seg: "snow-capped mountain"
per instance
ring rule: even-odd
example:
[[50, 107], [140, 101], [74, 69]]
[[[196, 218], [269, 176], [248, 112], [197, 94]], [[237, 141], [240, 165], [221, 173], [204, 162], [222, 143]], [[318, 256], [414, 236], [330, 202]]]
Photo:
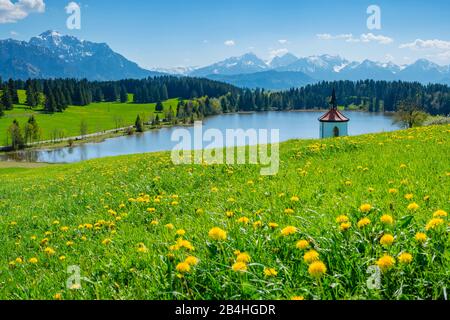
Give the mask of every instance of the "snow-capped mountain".
[[246, 74], [260, 72], [269, 70], [270, 68], [262, 59], [258, 58], [254, 53], [248, 53], [239, 57], [233, 57], [225, 60], [206, 67], [197, 69], [190, 73], [190, 75], [199, 77], [203, 76], [214, 75], [227, 75]]
[[31, 38], [29, 42], [12, 40], [11, 39], [0, 41], [0, 75], [4, 78], [17, 78], [21, 79], [32, 78], [86, 78], [90, 80], [115, 80], [127, 78], [142, 78], [161, 74], [140, 68], [137, 64], [128, 60], [121, 55], [113, 51], [107, 44], [84, 41], [72, 36], [63, 35], [55, 31], [47, 31], [35, 37]]
[[[283, 56], [277, 57], [266, 63], [253, 54], [247, 54], [240, 57], [236, 57], [193, 71], [189, 75], [209, 77], [242, 86], [254, 87], [257, 78], [257, 84], [268, 83], [267, 89], [279, 89], [295, 82], [291, 79], [299, 78], [304, 83], [308, 82], [343, 80], [363, 80], [367, 79], [393, 81], [395, 80], [416, 81], [423, 83], [442, 83], [447, 84], [450, 77], [450, 66], [440, 66], [424, 59], [419, 60], [413, 64], [406, 66], [400, 66], [390, 62], [378, 62], [367, 60], [360, 62], [348, 60], [339, 56], [329, 55], [323, 55], [298, 58], [289, 53]], [[274, 78], [263, 82], [262, 76]], [[293, 72], [301, 73], [295, 78]], [[260, 75], [252, 75], [259, 72], [265, 73]]]
[[194, 71], [198, 69], [200, 67], [194, 67], [176, 66], [178, 67], [168, 68], [159, 68], [157, 67], [152, 69], [152, 70], [163, 73], [173, 75], [185, 76]]
[[268, 64], [272, 69], [281, 68], [287, 66], [297, 61], [298, 59], [299, 58], [294, 55], [289, 53], [284, 54], [286, 55], [279, 56], [275, 56]]

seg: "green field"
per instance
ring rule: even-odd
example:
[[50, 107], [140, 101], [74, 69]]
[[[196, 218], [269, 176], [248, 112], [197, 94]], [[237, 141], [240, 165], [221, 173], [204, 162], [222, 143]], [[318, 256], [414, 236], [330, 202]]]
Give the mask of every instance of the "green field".
[[[72, 106], [62, 113], [46, 114], [38, 110], [30, 110], [26, 105], [15, 105], [13, 110], [6, 111], [4, 117], [0, 118], [0, 145], [5, 145], [7, 130], [14, 119], [18, 120], [22, 128], [33, 113], [42, 131], [41, 140], [52, 140], [54, 136], [69, 137], [79, 136], [82, 120], [87, 124], [88, 133], [92, 133], [134, 125], [137, 115], [141, 115], [145, 122], [153, 118], [156, 104], [111, 103], [102, 102], [104, 103], [95, 103], [84, 107]], [[169, 110], [171, 105], [175, 112], [178, 103], [178, 99], [172, 99], [163, 103], [165, 110]], [[23, 103], [25, 99], [23, 90], [19, 90], [19, 102]], [[165, 117], [161, 114], [160, 117]]]
[[[167, 152], [100, 159], [77, 164], [48, 166], [44, 168], [0, 168], [0, 299], [293, 299], [443, 299], [450, 286], [449, 223], [447, 213], [450, 207], [450, 126], [433, 126], [389, 133], [316, 141], [290, 141], [282, 144], [280, 171], [276, 176], [262, 177], [258, 166], [187, 165], [174, 167]], [[368, 288], [369, 267], [378, 265], [381, 269], [380, 288]], [[69, 266], [78, 266], [83, 279], [79, 285], [67, 271]]]

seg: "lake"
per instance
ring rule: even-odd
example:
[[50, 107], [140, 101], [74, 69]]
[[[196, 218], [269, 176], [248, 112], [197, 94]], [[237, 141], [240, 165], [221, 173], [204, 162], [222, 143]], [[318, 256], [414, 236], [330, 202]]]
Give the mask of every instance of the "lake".
[[[178, 142], [171, 141], [172, 133], [181, 127], [172, 127], [148, 131], [141, 134], [111, 138], [98, 143], [88, 143], [72, 147], [44, 150], [27, 150], [14, 153], [0, 154], [0, 161], [21, 161], [55, 163], [72, 163], [92, 159], [113, 156], [172, 150]], [[204, 120], [203, 130], [212, 129], [218, 129], [225, 135], [226, 129], [280, 129], [280, 142], [292, 139], [319, 139], [319, 118], [324, 112], [263, 112], [248, 114], [232, 114], [213, 116]], [[349, 135], [357, 135], [393, 131], [400, 129], [398, 125], [392, 124], [392, 117], [382, 113], [350, 112], [344, 112], [351, 120], [349, 124]], [[183, 127], [193, 134], [193, 127]]]

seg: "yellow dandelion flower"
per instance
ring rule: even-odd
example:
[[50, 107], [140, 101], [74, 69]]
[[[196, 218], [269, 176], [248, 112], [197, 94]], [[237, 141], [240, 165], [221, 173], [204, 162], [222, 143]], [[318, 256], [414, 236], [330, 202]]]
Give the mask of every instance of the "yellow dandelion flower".
[[314, 250], [309, 250], [304, 256], [304, 261], [308, 264], [310, 264], [314, 262], [319, 260], [319, 254], [318, 252]]
[[159, 221], [157, 220], [153, 220], [153, 222], [152, 220], [150, 224], [153, 226], [157, 226], [159, 223]]
[[70, 227], [64, 226], [60, 228], [60, 231], [65, 232], [66, 232], [70, 229], [68, 228]]
[[379, 268], [384, 272], [388, 270], [394, 266], [395, 264], [395, 259], [392, 257], [388, 255], [384, 255], [386, 256], [381, 257], [376, 263]]
[[19, 264], [22, 264], [23, 263], [23, 259], [19, 257], [15, 259], [15, 262]]
[[426, 226], [426, 229], [427, 231], [435, 229], [444, 224], [444, 220], [440, 218], [434, 218], [428, 222]]
[[290, 208], [288, 208], [284, 210], [284, 213], [287, 214], [293, 214], [294, 212], [294, 210]]
[[414, 202], [410, 204], [409, 204], [407, 208], [408, 210], [412, 211], [416, 211], [419, 207], [420, 206], [416, 203]]
[[291, 202], [299, 202], [300, 201], [299, 197], [295, 196], [291, 197], [290, 201], [291, 199]]
[[38, 263], [38, 259], [34, 257], [32, 258], [31, 258], [27, 261], [29, 261], [29, 263], [33, 264], [37, 264]]
[[194, 266], [198, 264], [199, 263], [199, 259], [193, 256], [190, 256], [186, 258], [184, 262], [191, 266]]
[[274, 268], [265, 268], [264, 271], [264, 275], [267, 277], [275, 277], [279, 274], [278, 273]]
[[142, 253], [147, 253], [148, 251], [148, 249], [144, 243], [139, 243], [138, 245], [137, 252]]
[[395, 240], [393, 235], [390, 234], [386, 234], [382, 236], [380, 240], [380, 244], [385, 246], [389, 246], [393, 244]]
[[390, 188], [388, 192], [390, 193], [388, 194], [397, 194], [398, 193], [398, 189], [392, 188], [391, 189]]
[[437, 210], [435, 213], [434, 211], [433, 218], [443, 218], [448, 216], [446, 215], [448, 215], [446, 211], [442, 210]]
[[340, 223], [344, 223], [349, 221], [349, 217], [345, 215], [341, 215], [336, 218], [336, 222], [340, 224]]
[[156, 208], [149, 208], [148, 207], [147, 212], [152, 213], [156, 212]]
[[166, 224], [165, 227], [169, 230], [173, 230], [175, 228], [173, 224], [169, 223], [171, 224]]
[[315, 278], [319, 278], [323, 276], [327, 271], [326, 265], [323, 262], [319, 261], [314, 261], [309, 267], [308, 272], [311, 276]]
[[258, 221], [254, 222], [253, 226], [255, 227], [253, 228], [258, 228], [262, 227], [262, 221]]
[[244, 224], [248, 224], [250, 220], [248, 220], [250, 219], [246, 217], [242, 217], [238, 219], [237, 222], [240, 223]]
[[420, 232], [415, 235], [415, 240], [420, 243], [425, 243], [427, 240], [427, 235], [424, 233], [423, 233]]
[[215, 227], [210, 230], [208, 234], [211, 239], [218, 241], [222, 240], [226, 240], [227, 236], [227, 232], [217, 227]]
[[267, 225], [272, 229], [275, 229], [279, 227], [280, 226], [276, 223], [272, 222]]
[[302, 296], [295, 296], [290, 299], [293, 301], [302, 301], [306, 299]]
[[191, 271], [191, 267], [188, 263], [184, 262], [179, 263], [176, 267], [176, 270], [181, 273], [189, 273]]
[[62, 296], [61, 293], [56, 293], [53, 298], [56, 300], [62, 300]]
[[293, 226], [289, 226], [281, 230], [281, 234], [284, 236], [289, 236], [294, 234], [297, 233], [297, 228]]
[[310, 246], [309, 241], [305, 240], [301, 240], [297, 242], [296, 247], [297, 249], [304, 250], [308, 248]]
[[392, 225], [394, 222], [394, 220], [392, 216], [390, 215], [383, 215], [380, 219], [381, 223], [388, 225]]
[[249, 263], [251, 260], [251, 258], [249, 254], [245, 253], [241, 253], [237, 256], [236, 261], [237, 262]]
[[233, 271], [238, 272], [246, 272], [248, 268], [246, 263], [240, 262], [235, 262], [237, 263], [233, 264], [232, 269]]
[[102, 242], [103, 245], [108, 245], [113, 241], [111, 239], [107, 238], [106, 240], [105, 238]]
[[49, 255], [51, 255], [55, 254], [55, 250], [49, 247], [48, 247], [44, 249], [44, 252]]
[[232, 211], [228, 211], [227, 210], [226, 215], [228, 218], [232, 218], [234, 216], [234, 212]]
[[414, 197], [414, 195], [412, 194], [407, 194], [403, 197], [407, 200], [412, 200]]
[[372, 209], [372, 205], [368, 204], [364, 204], [360, 206], [360, 211], [364, 213], [367, 213], [371, 211]]
[[64, 256], [60, 256], [59, 259], [61, 261], [65, 261], [66, 260], [66, 256], [62, 255]]
[[413, 260], [413, 256], [411, 254], [404, 252], [405, 253], [401, 253], [398, 258], [398, 261], [403, 264], [410, 264], [412, 261]]
[[72, 241], [67, 241], [66, 244], [66, 246], [70, 247], [74, 245], [74, 242]]
[[176, 235], [180, 236], [184, 236], [186, 233], [187, 232], [183, 229], [178, 230], [176, 231]]
[[175, 201], [171, 202], [171, 205], [174, 206], [178, 206], [179, 204], [179, 202], [178, 201]]
[[341, 223], [339, 229], [342, 232], [348, 231], [351, 228], [352, 224], [351, 222], [344, 222], [346, 223]]
[[363, 228], [371, 224], [371, 220], [368, 218], [364, 218], [360, 220], [357, 225], [358, 225], [358, 228]]
[[211, 192], [216, 193], [220, 190], [216, 187], [212, 187], [211, 190]]
[[196, 214], [202, 215], [204, 212], [205, 211], [201, 208], [200, 208], [196, 210]]

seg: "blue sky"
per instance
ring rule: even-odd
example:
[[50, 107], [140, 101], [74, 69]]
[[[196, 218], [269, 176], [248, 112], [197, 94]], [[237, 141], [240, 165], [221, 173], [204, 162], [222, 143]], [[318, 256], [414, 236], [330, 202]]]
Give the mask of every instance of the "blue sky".
[[[363, 60], [392, 61], [399, 64], [411, 63], [420, 58], [426, 58], [440, 64], [450, 64], [450, 20], [448, 16], [450, 1], [444, 0], [427, 1], [413, 0], [336, 0], [332, 1], [318, 0], [228, 0], [224, 1], [186, 0], [145, 1], [141, 0], [87, 0], [79, 1], [81, 8], [81, 30], [67, 30], [66, 25], [67, 14], [64, 9], [70, 1], [62, 0], [0, 0], [0, 39], [11, 38], [26, 40], [46, 30], [51, 29], [92, 41], [108, 43], [113, 49], [144, 67], [202, 66], [230, 57], [252, 52], [265, 59], [288, 52], [301, 56], [321, 54], [337, 54], [352, 60]], [[366, 22], [369, 16], [366, 12], [369, 5], [378, 5], [381, 10], [381, 30], [369, 30]], [[21, 3], [33, 3], [35, 7], [28, 7], [11, 19], [5, 16], [13, 12], [2, 10], [2, 6]]]

